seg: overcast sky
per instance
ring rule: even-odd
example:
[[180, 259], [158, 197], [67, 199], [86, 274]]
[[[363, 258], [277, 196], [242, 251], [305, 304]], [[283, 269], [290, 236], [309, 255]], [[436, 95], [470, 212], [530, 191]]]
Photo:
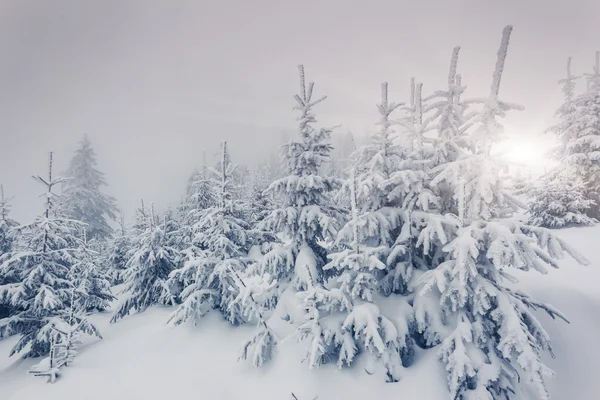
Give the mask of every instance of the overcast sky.
[[548, 140], [539, 134], [552, 120], [552, 113], [562, 98], [555, 81], [563, 77], [566, 57], [572, 54], [575, 73], [590, 70], [594, 52], [600, 45], [600, 2], [596, 0], [542, 0], [334, 1], [240, 0], [234, 1], [120, 0], [76, 1], [3, 0], [0, 5], [0, 180], [14, 199], [14, 217], [26, 219], [41, 211], [40, 189], [29, 175], [45, 173], [48, 151], [53, 149], [59, 170], [64, 169], [81, 136], [87, 132], [98, 153], [99, 165], [110, 185], [107, 190], [131, 216], [141, 197], [162, 207], [178, 201], [190, 171], [202, 161], [202, 153], [215, 154], [220, 140], [228, 139], [235, 161], [249, 163], [279, 142], [280, 132], [294, 130], [293, 98], [298, 83], [296, 64], [305, 63], [308, 79], [316, 81], [316, 95], [327, 94], [329, 99], [315, 110], [320, 123], [339, 124], [358, 135], [370, 131], [377, 116], [375, 108], [382, 80], [389, 81], [391, 99], [407, 101], [410, 76], [423, 80], [425, 92], [443, 87], [452, 47], [462, 45], [459, 68], [470, 97], [487, 95], [502, 28], [507, 24], [515, 25], [501, 89], [502, 99], [526, 105], [526, 110], [508, 119], [510, 133], [535, 140]]

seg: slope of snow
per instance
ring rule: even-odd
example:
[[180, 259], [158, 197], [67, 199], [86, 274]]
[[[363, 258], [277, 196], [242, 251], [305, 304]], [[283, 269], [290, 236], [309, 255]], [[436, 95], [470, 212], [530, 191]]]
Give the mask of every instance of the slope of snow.
[[[214, 312], [196, 327], [190, 326], [169, 327], [165, 324], [172, 309], [156, 306], [143, 314], [129, 317], [115, 324], [108, 324], [109, 313], [91, 316], [104, 336], [104, 340], [93, 340], [83, 345], [73, 365], [64, 369], [61, 378], [54, 384], [47, 384], [43, 379], [29, 376], [26, 371], [39, 360], [22, 360], [6, 357], [16, 338], [0, 341], [0, 400], [28, 400], [42, 397], [46, 400], [164, 399], [189, 398], [233, 400], [237, 399], [292, 400], [292, 391], [299, 400], [323, 400], [342, 399], [417, 398], [421, 400], [438, 400], [448, 398], [443, 370], [435, 351], [419, 351], [413, 366], [403, 371], [401, 382], [387, 384], [381, 370], [372, 375], [366, 374], [360, 360], [354, 368], [341, 371], [334, 365], [325, 365], [318, 371], [310, 370], [301, 362], [306, 343], [297, 345], [292, 338], [281, 344], [274, 361], [259, 370], [236, 359], [242, 341], [251, 337], [254, 331], [252, 326], [232, 328]], [[556, 372], [556, 378], [549, 380], [552, 399], [597, 400], [600, 386], [600, 345], [597, 337], [600, 332], [600, 269], [600, 250], [596, 249], [600, 231], [599, 227], [564, 229], [558, 232], [592, 262], [589, 266], [583, 267], [570, 260], [563, 260], [560, 269], [551, 271], [545, 276], [536, 273], [518, 274], [522, 288], [540, 300], [548, 302], [563, 312], [571, 320], [570, 325], [540, 314], [540, 319], [553, 338], [555, 359], [547, 358], [548, 365]], [[285, 321], [277, 321], [277, 331], [284, 331]]]

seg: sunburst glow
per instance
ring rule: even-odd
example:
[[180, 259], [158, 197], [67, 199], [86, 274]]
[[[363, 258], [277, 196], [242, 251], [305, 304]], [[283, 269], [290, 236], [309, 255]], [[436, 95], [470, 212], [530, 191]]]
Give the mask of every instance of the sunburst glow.
[[553, 143], [546, 135], [535, 135], [509, 134], [503, 142], [497, 145], [496, 154], [508, 163], [511, 170], [526, 170], [530, 173], [537, 175], [542, 173], [554, 164], [548, 153], [552, 147]]

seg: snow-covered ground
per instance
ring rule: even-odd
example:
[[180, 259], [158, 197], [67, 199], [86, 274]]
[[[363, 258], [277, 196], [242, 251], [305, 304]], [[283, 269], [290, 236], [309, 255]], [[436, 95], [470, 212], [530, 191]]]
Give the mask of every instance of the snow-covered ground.
[[[302, 362], [304, 344], [287, 341], [281, 345], [274, 361], [259, 370], [244, 362], [236, 362], [241, 342], [251, 337], [254, 328], [250, 326], [232, 328], [215, 312], [197, 326], [170, 327], [165, 324], [172, 309], [155, 307], [142, 314], [129, 317], [115, 324], [108, 324], [110, 313], [92, 316], [104, 336], [104, 340], [94, 340], [83, 345], [72, 366], [64, 368], [61, 378], [54, 384], [47, 384], [44, 379], [30, 376], [26, 372], [37, 360], [8, 359], [7, 354], [17, 338], [0, 341], [0, 400], [29, 400], [41, 398], [48, 400], [94, 400], [195, 398], [200, 399], [249, 399], [280, 400], [293, 399], [292, 391], [299, 400], [363, 399], [412, 398], [423, 400], [436, 400], [448, 398], [443, 370], [434, 351], [420, 351], [412, 367], [404, 371], [399, 383], [385, 383], [381, 372], [369, 376], [359, 364], [353, 369], [340, 371], [333, 365], [322, 366], [320, 371], [309, 370]], [[540, 312], [539, 317], [553, 339], [555, 358], [546, 360], [557, 375], [548, 382], [553, 399], [592, 400], [600, 398], [600, 345], [598, 339], [600, 332], [600, 226], [589, 228], [573, 228], [558, 232], [592, 262], [585, 268], [568, 259], [561, 261], [561, 268], [543, 276], [534, 272], [519, 275], [522, 288], [541, 300], [551, 303], [565, 314], [572, 322], [555, 321]]]

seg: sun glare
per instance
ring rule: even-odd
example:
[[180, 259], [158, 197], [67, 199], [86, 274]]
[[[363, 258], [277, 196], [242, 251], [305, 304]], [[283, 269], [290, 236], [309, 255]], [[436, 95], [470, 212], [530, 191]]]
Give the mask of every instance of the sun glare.
[[509, 164], [509, 169], [512, 171], [518, 170], [525, 171], [530, 174], [537, 175], [544, 173], [553, 163], [548, 154], [552, 146], [548, 138], [537, 135], [529, 135], [527, 136], [514, 134], [508, 135], [507, 139], [497, 146], [496, 153]]

